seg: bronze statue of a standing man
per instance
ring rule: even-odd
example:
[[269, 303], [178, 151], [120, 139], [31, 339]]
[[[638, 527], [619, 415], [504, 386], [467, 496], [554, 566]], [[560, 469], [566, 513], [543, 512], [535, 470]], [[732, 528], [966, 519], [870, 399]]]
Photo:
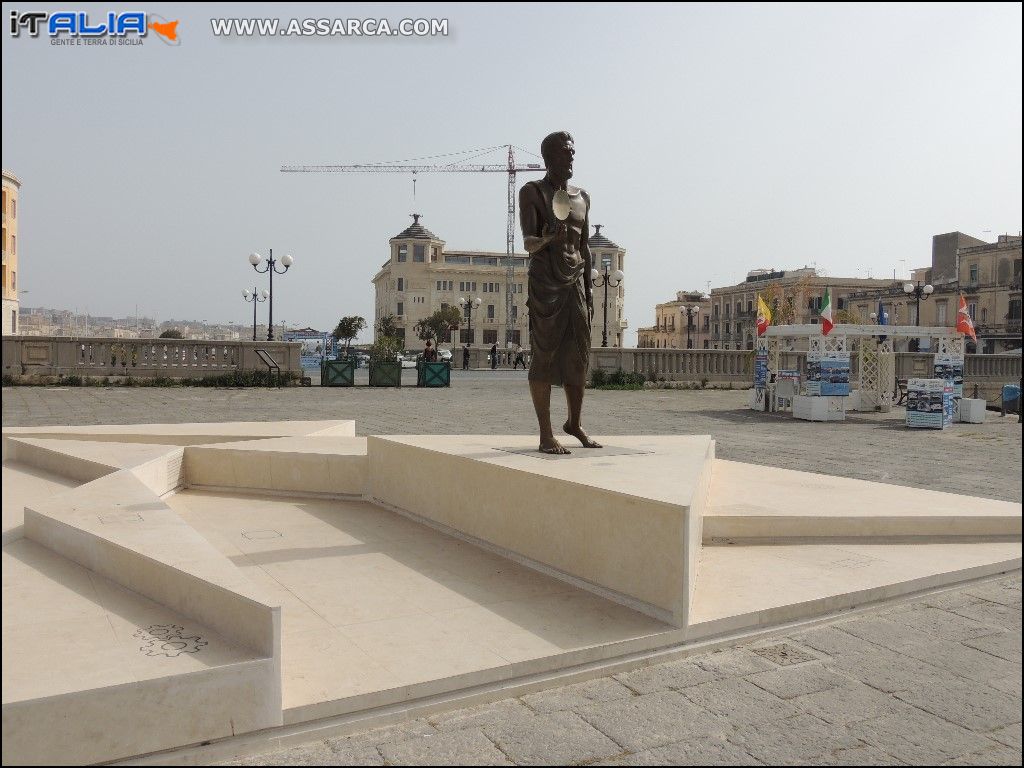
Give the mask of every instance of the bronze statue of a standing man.
[[588, 246], [590, 198], [584, 190], [569, 185], [575, 152], [573, 138], [568, 132], [556, 132], [547, 136], [540, 145], [547, 172], [543, 180], [527, 182], [519, 192], [520, 220], [526, 250], [530, 255], [528, 279], [528, 302], [532, 356], [528, 377], [530, 390], [540, 429], [540, 451], [555, 454], [571, 453], [553, 435], [550, 414], [551, 385], [561, 385], [565, 391], [569, 414], [563, 430], [578, 439], [585, 448], [602, 447], [587, 435], [581, 424], [581, 413], [590, 349], [593, 302], [590, 272], [593, 260]]

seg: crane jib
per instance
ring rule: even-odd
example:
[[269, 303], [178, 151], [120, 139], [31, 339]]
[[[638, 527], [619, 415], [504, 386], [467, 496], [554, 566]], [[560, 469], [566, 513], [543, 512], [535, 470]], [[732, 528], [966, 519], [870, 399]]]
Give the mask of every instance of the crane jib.
[[515, 230], [516, 205], [515, 182], [517, 173], [528, 172], [542, 172], [546, 169], [539, 163], [516, 164], [513, 145], [506, 145], [502, 148], [507, 150], [507, 162], [503, 164], [474, 164], [465, 162], [429, 165], [394, 163], [295, 165], [284, 165], [279, 170], [284, 173], [469, 173], [477, 172], [490, 173], [504, 173], [508, 174], [506, 249], [506, 343], [510, 348], [514, 341], [513, 325], [520, 325], [519, 318], [514, 315], [514, 289], [515, 271], [513, 258]]

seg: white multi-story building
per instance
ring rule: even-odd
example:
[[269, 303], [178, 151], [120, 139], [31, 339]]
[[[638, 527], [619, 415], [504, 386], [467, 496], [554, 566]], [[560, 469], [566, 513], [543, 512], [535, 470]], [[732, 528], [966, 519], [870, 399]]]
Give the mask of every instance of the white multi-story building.
[[[521, 344], [528, 347], [527, 286], [529, 257], [525, 254], [513, 254], [514, 278], [512, 282], [513, 298], [511, 316], [506, 318], [506, 284], [508, 257], [505, 253], [445, 250], [446, 243], [421, 224], [417, 213], [413, 215], [414, 223], [389, 241], [389, 257], [372, 280], [376, 292], [374, 326], [383, 317], [393, 314], [401, 337], [408, 348], [418, 346], [415, 325], [444, 306], [459, 306], [459, 298], [482, 301], [472, 310], [471, 331], [468, 310], [464, 310], [465, 319], [457, 338], [447, 342], [488, 347], [496, 343], [500, 346]], [[599, 225], [589, 241], [596, 269], [609, 265], [612, 271], [623, 269], [625, 251], [602, 234]], [[608, 289], [608, 324], [609, 346], [620, 346], [627, 323], [623, 316], [624, 286]], [[595, 315], [592, 327], [592, 346], [600, 346], [602, 337], [604, 288], [594, 288]]]

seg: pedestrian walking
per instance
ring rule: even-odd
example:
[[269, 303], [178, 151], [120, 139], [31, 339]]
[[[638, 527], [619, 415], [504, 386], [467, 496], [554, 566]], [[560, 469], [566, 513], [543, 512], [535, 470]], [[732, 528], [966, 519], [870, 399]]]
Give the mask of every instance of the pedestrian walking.
[[513, 367], [514, 370], [517, 369], [520, 364], [522, 364], [524, 370], [526, 370], [525, 354], [523, 349], [521, 345], [517, 345], [515, 352], [515, 357]]
[[496, 343], [494, 343], [491, 348], [490, 353], [491, 365], [491, 369], [494, 370], [496, 369], [498, 361], [498, 348]]
[[468, 343], [466, 343], [463, 348], [463, 359], [462, 370], [469, 370], [470, 364], [470, 347]]

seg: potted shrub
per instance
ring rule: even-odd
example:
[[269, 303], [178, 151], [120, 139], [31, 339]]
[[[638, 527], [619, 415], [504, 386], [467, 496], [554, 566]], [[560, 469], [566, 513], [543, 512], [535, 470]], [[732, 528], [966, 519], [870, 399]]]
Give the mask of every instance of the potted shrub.
[[398, 357], [401, 347], [399, 340], [390, 336], [382, 336], [370, 347], [369, 386], [385, 386], [396, 387], [401, 386], [402, 367]]

